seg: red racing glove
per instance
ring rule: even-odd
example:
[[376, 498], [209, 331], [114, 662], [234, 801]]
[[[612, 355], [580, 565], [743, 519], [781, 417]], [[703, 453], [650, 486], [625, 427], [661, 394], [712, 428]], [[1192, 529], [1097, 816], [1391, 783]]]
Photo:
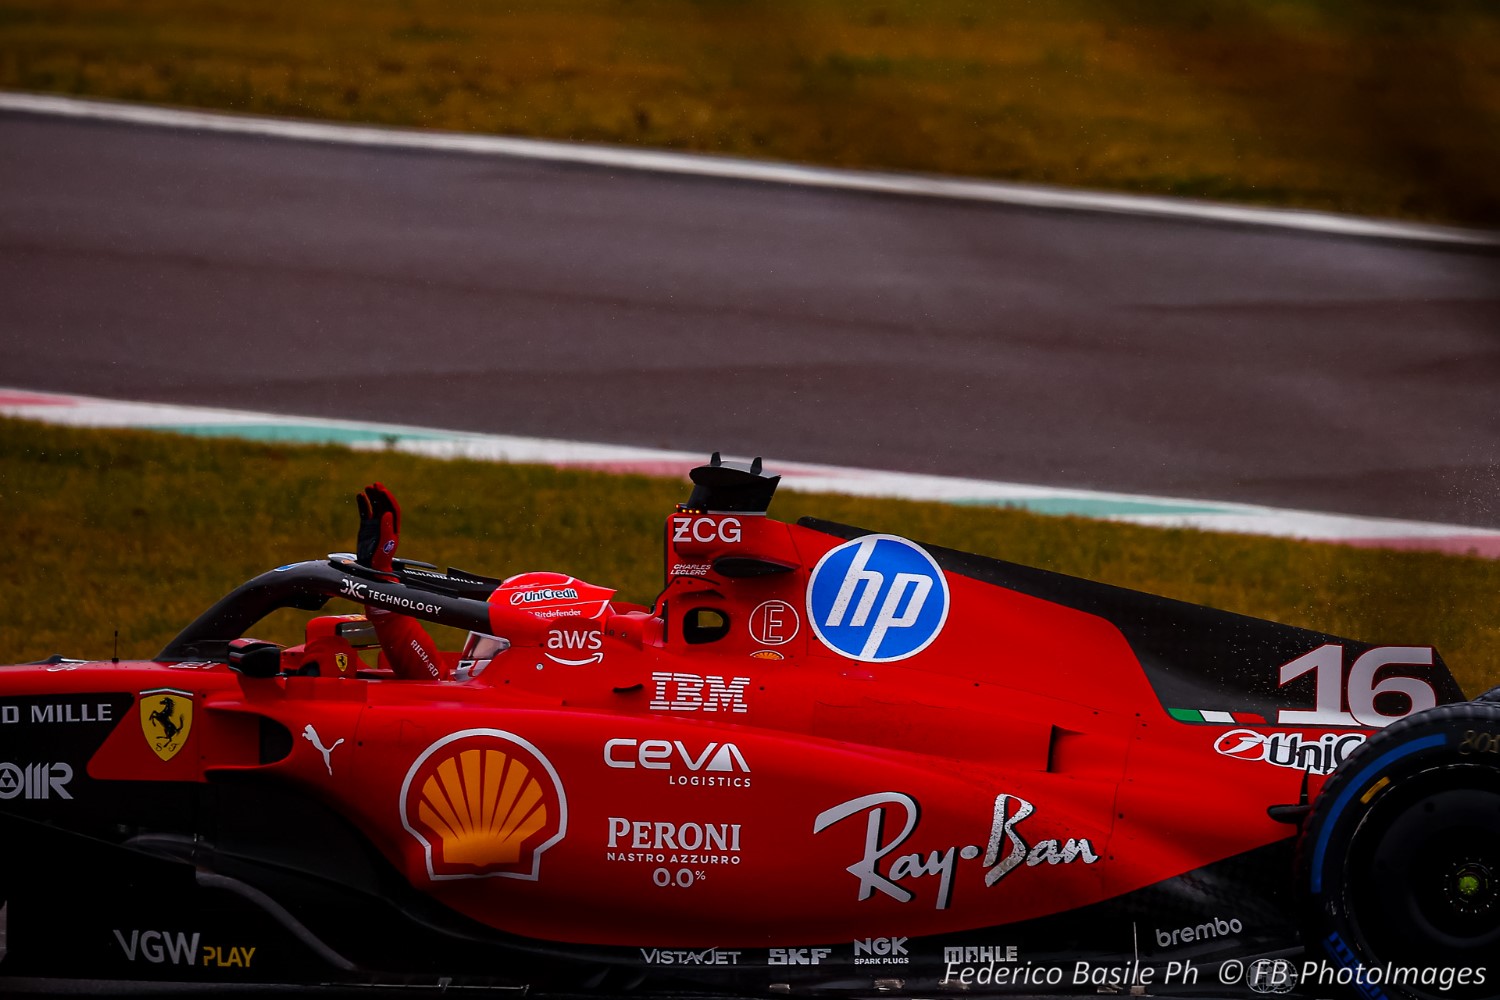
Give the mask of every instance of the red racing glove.
[[401, 514], [399, 505], [388, 489], [378, 482], [368, 486], [356, 497], [361, 519], [357, 540], [357, 559], [359, 563], [389, 574], [392, 567], [392, 558], [398, 546]]
[[[409, 617], [367, 604], [364, 610], [375, 630], [387, 660], [398, 677], [415, 680], [442, 680], [446, 673], [446, 668], [431, 638], [417, 621]], [[392, 574], [392, 559], [398, 545], [401, 514], [399, 505], [388, 489], [378, 482], [366, 487], [356, 498], [361, 518], [356, 553], [358, 562], [383, 573]]]

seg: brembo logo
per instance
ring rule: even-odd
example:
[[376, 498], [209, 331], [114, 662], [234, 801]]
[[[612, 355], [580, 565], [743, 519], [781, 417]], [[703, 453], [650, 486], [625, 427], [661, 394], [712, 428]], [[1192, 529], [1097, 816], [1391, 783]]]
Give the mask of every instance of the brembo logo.
[[832, 549], [821, 558], [810, 577], [807, 592], [808, 619], [817, 637], [827, 646], [845, 657], [870, 662], [885, 662], [904, 659], [922, 651], [939, 635], [949, 611], [949, 589], [943, 573], [929, 553], [910, 541], [891, 535], [866, 535]]
[[1157, 946], [1162, 949], [1241, 934], [1244, 930], [1242, 922], [1237, 918], [1226, 919], [1215, 917], [1196, 925], [1167, 930], [1155, 929], [1155, 935]]
[[1315, 738], [1305, 737], [1297, 733], [1265, 733], [1244, 729], [1237, 729], [1225, 733], [1215, 741], [1215, 750], [1222, 755], [1250, 761], [1263, 761], [1277, 766], [1306, 771], [1318, 775], [1330, 774], [1359, 746], [1365, 742], [1366, 737], [1359, 733], [1327, 733]]

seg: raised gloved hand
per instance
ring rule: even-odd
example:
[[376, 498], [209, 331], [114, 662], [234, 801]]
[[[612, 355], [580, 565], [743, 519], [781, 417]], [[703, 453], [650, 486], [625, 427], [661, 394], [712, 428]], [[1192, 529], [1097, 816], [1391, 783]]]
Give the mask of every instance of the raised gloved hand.
[[401, 514], [399, 504], [385, 486], [378, 482], [368, 486], [356, 497], [361, 520], [357, 541], [357, 558], [360, 563], [384, 572], [391, 572], [392, 559], [398, 544]]

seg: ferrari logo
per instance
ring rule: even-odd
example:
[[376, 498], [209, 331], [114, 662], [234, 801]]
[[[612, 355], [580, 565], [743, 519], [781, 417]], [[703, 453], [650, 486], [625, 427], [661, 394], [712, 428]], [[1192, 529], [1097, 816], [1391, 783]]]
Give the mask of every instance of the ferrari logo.
[[140, 693], [140, 715], [143, 734], [154, 753], [164, 761], [172, 759], [182, 748], [190, 734], [193, 712], [192, 693], [173, 689], [156, 689]]
[[349, 659], [346, 653], [340, 652], [335, 654], [335, 663], [339, 675], [347, 674], [349, 669]]

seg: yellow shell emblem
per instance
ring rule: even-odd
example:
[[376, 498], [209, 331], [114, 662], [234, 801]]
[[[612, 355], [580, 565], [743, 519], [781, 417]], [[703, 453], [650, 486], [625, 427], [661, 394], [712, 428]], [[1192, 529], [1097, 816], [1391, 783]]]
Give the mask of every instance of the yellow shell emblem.
[[193, 696], [191, 692], [174, 689], [155, 689], [140, 693], [139, 707], [142, 730], [148, 744], [156, 755], [164, 761], [171, 760], [184, 746], [191, 732], [193, 716]]
[[556, 772], [534, 746], [516, 736], [496, 730], [473, 730], [455, 734], [432, 745], [411, 767], [402, 791], [402, 823], [425, 848], [429, 876], [433, 879], [500, 876], [535, 880], [542, 852], [562, 838], [566, 821], [566, 804]]

